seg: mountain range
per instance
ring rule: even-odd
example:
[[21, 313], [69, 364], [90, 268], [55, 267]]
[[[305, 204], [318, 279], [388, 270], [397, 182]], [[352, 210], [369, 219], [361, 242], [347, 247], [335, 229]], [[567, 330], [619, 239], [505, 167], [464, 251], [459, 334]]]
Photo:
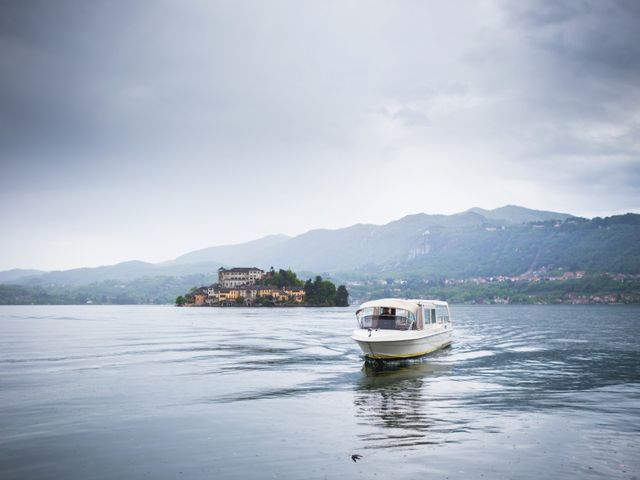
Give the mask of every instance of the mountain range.
[[201, 276], [208, 280], [215, 278], [216, 270], [221, 266], [247, 266], [288, 268], [311, 275], [317, 274], [347, 278], [386, 276], [419, 276], [425, 278], [459, 278], [484, 275], [516, 275], [542, 267], [599, 272], [640, 273], [640, 215], [629, 214], [605, 218], [585, 219], [563, 213], [535, 210], [509, 205], [492, 210], [475, 208], [453, 215], [413, 214], [383, 225], [359, 224], [335, 230], [323, 229], [312, 230], [297, 236], [273, 235], [242, 244], [211, 247], [187, 253], [174, 259], [156, 264], [138, 261], [131, 261], [108, 266], [47, 272], [17, 269], [0, 272], [0, 284], [67, 287], [86, 285], [109, 281], [132, 282], [145, 278]]

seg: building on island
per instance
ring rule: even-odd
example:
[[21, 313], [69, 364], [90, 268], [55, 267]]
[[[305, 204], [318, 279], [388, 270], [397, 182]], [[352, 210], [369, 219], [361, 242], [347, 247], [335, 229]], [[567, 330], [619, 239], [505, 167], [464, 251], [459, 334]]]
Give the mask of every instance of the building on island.
[[266, 272], [255, 267], [237, 267], [229, 269], [222, 268], [218, 269], [218, 283], [208, 286], [201, 287], [192, 291], [193, 301], [192, 305], [205, 306], [253, 305], [263, 303], [290, 304], [302, 304], [306, 301], [304, 287], [292, 286], [279, 287], [270, 285], [262, 285], [260, 281], [271, 276], [273, 271]]
[[194, 291], [193, 294], [194, 300], [194, 304], [199, 306], [201, 305], [205, 305], [207, 300], [209, 296], [208, 288], [204, 287], [201, 287]]
[[226, 269], [221, 267], [218, 271], [218, 284], [222, 287], [231, 288], [250, 285], [254, 285], [257, 281], [262, 279], [265, 275], [264, 271], [255, 267], [245, 267]]
[[252, 285], [241, 287], [236, 287], [226, 288], [215, 285], [208, 288], [208, 296], [206, 303], [210, 305], [221, 306], [242, 303], [246, 305], [252, 305], [256, 303], [258, 299], [263, 298], [272, 300], [276, 303], [303, 303], [305, 299], [305, 292], [303, 287], [285, 287], [279, 288], [274, 286]]

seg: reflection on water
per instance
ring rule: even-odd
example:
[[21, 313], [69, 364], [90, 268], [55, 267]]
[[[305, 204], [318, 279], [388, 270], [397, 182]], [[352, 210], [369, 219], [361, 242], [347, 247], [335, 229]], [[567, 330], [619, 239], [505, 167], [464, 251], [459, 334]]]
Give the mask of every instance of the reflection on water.
[[433, 409], [429, 410], [429, 399], [425, 389], [429, 377], [445, 373], [451, 369], [451, 365], [443, 365], [429, 362], [425, 357], [417, 360], [379, 364], [364, 363], [362, 369], [363, 377], [355, 392], [354, 403], [359, 424], [369, 427], [379, 427], [375, 430], [361, 434], [360, 438], [365, 442], [365, 448], [403, 448], [436, 443], [444, 440], [438, 436], [438, 431], [442, 432], [442, 420], [434, 417]]
[[[360, 350], [349, 337], [355, 323], [352, 309], [181, 309], [165, 307], [0, 307], [0, 478], [4, 479], [221, 478], [406, 478], [635, 478], [640, 472], [640, 307], [454, 307], [454, 339], [452, 347], [417, 360], [383, 364], [382, 369], [363, 362]], [[350, 458], [355, 452], [364, 455], [356, 465]]]

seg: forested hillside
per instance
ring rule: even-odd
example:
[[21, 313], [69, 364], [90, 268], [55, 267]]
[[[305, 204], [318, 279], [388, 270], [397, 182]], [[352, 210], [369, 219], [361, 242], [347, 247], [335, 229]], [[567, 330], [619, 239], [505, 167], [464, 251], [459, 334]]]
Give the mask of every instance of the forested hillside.
[[525, 276], [537, 271], [585, 272], [589, 275], [612, 273], [632, 275], [640, 274], [640, 214], [629, 214], [589, 220], [559, 213], [530, 210], [520, 207], [508, 206], [490, 211], [475, 209], [455, 215], [410, 215], [384, 225], [360, 224], [338, 230], [314, 230], [295, 237], [275, 236], [236, 246], [214, 247], [184, 255], [172, 261], [155, 264], [133, 261], [110, 266], [53, 272], [19, 271], [0, 272], [0, 284], [20, 286], [0, 289], [0, 303], [70, 303], [92, 301], [103, 303], [169, 303], [191, 285], [215, 281], [218, 266], [256, 266], [266, 270], [273, 265], [281, 265], [304, 273], [306, 279], [315, 275], [346, 280], [397, 278], [437, 281], [447, 279], [500, 276]]

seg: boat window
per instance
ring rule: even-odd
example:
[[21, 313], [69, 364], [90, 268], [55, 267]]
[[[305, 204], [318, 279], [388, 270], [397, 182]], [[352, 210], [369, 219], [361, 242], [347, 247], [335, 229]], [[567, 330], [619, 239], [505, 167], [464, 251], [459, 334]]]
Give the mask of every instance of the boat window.
[[373, 308], [366, 308], [357, 312], [357, 318], [360, 328], [373, 328], [375, 309]]
[[436, 323], [436, 311], [432, 308], [425, 308], [423, 313], [425, 326], [432, 323]]
[[427, 326], [432, 323], [435, 323], [435, 311], [432, 309], [428, 307], [423, 307], [423, 317], [425, 326]]
[[384, 329], [393, 330], [413, 330], [417, 329], [416, 320], [414, 313], [406, 310], [387, 307], [374, 307], [360, 310], [357, 314], [357, 317], [360, 328]]
[[448, 309], [444, 306], [436, 306], [435, 313], [437, 321], [437, 323], [442, 323], [449, 322], [449, 320], [450, 322]]

